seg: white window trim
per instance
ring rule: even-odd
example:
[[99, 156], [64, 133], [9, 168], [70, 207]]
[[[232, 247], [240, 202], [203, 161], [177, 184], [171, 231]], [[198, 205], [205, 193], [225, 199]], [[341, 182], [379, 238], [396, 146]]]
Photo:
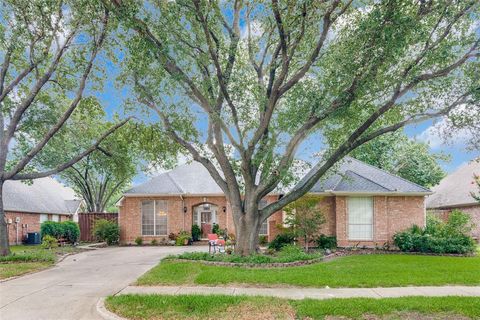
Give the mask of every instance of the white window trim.
[[[169, 221], [168, 214], [168, 200], [143, 200], [141, 203], [141, 214], [140, 218], [141, 224], [141, 232], [142, 236], [147, 237], [166, 236], [169, 234], [168, 230], [169, 232], [168, 219]], [[156, 234], [156, 215], [157, 217], [156, 210], [156, 201], [165, 201], [166, 203], [166, 209], [167, 215], [166, 214], [167, 223], [166, 221], [167, 226], [166, 231], [167, 229], [166, 234]], [[146, 201], [153, 201], [153, 235], [145, 235], [143, 231], [143, 221], [142, 223], [143, 215], [143, 202], [145, 202]]]
[[[365, 196], [361, 197], [347, 197], [346, 200], [346, 212], [347, 210], [346, 225], [347, 237], [349, 241], [374, 241], [375, 237], [375, 212], [374, 201], [373, 197]], [[367, 239], [365, 239], [351, 238], [349, 228], [350, 224], [349, 220], [350, 216], [349, 208], [349, 205], [348, 200], [352, 198], [369, 198], [371, 202], [372, 206], [372, 213], [371, 234], [371, 238]], [[355, 224], [358, 225], [360, 224]]]

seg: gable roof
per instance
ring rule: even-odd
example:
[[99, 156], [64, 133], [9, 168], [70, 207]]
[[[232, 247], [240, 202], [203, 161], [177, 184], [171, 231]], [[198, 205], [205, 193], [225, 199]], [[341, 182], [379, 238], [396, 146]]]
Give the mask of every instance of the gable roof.
[[75, 193], [72, 189], [64, 186], [53, 178], [48, 177], [32, 180], [32, 183], [28, 184], [21, 181], [13, 181], [9, 180], [4, 183], [3, 192], [4, 211], [12, 211], [38, 213], [61, 214], [72, 214], [77, 211], [82, 201], [76, 198]]
[[133, 194], [143, 194], [147, 195], [154, 194], [181, 195], [187, 194], [196, 195], [215, 195], [224, 194], [221, 189], [210, 175], [207, 169], [201, 164], [198, 162], [194, 161], [190, 163], [178, 166], [172, 170], [161, 174], [144, 183], [130, 189], [125, 192], [126, 195]]
[[[358, 193], [380, 193], [429, 194], [430, 190], [406, 180], [347, 156], [340, 164], [337, 170], [333, 171], [324, 178], [315, 184], [311, 191], [317, 193], [331, 192]], [[124, 193], [126, 196], [133, 195], [216, 195], [223, 194], [222, 190], [216, 183], [204, 166], [197, 162], [182, 165], [172, 170], [159, 175], [144, 183], [132, 188]]]
[[478, 193], [477, 185], [474, 182], [474, 174], [480, 175], [480, 157], [476, 160], [473, 160], [461, 166], [455, 171], [443, 178], [438, 185], [433, 188], [434, 194], [428, 197], [426, 201], [427, 208], [438, 208], [447, 207], [462, 206], [474, 204], [478, 204], [472, 196], [470, 192], [474, 192]]
[[342, 161], [335, 170], [333, 170], [322, 179], [321, 179], [312, 187], [311, 192], [318, 193], [330, 192], [335, 193], [375, 193], [386, 194], [390, 193], [411, 194], [430, 194], [430, 190], [400, 177], [351, 157], [347, 157]]

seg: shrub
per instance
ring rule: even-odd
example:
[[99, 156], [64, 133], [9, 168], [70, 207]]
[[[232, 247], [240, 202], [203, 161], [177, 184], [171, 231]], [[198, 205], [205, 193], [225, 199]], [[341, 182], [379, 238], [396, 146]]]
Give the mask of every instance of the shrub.
[[169, 234], [168, 238], [173, 241], [175, 241], [177, 239], [177, 235], [176, 234], [172, 232], [172, 233]]
[[285, 233], [278, 234], [269, 244], [268, 248], [278, 251], [284, 246], [289, 244], [293, 244], [295, 239], [295, 237], [293, 233], [289, 232], [285, 232]]
[[401, 251], [410, 252], [437, 253], [454, 253], [463, 254], [475, 252], [476, 246], [474, 240], [468, 234], [472, 227], [471, 218], [466, 214], [455, 209], [450, 215], [448, 221], [444, 222], [433, 216], [429, 215], [427, 219], [427, 226], [423, 229], [417, 226], [413, 226], [405, 231], [394, 234], [394, 243]]
[[5, 256], [0, 256], [0, 262], [54, 262], [56, 258], [54, 251], [40, 250], [34, 250], [32, 251], [14, 252], [9, 255]]
[[58, 247], [58, 242], [56, 238], [50, 235], [45, 235], [42, 240], [41, 247], [47, 249]]
[[268, 237], [265, 235], [260, 235], [259, 238], [259, 244], [262, 245], [266, 245], [268, 242]]
[[185, 245], [186, 240], [189, 240], [191, 238], [189, 233], [185, 231], [181, 231], [176, 239], [176, 244], [177, 246], [181, 246]]
[[193, 224], [191, 230], [192, 237], [193, 241], [199, 241], [201, 236], [201, 231], [200, 227], [196, 224]]
[[158, 245], [158, 243], [157, 239], [152, 239], [151, 241], [151, 245], [154, 246]]
[[316, 240], [317, 246], [322, 249], [335, 249], [337, 246], [337, 240], [335, 236], [327, 236], [323, 234], [321, 234]]
[[136, 244], [140, 246], [141, 245], [143, 245], [143, 238], [140, 237], [136, 237], [135, 240], [134, 240]]
[[114, 222], [104, 219], [100, 219], [95, 222], [95, 225], [93, 231], [94, 236], [98, 239], [105, 242], [109, 245], [118, 243], [119, 239], [119, 229], [118, 225]]
[[80, 229], [78, 223], [76, 223], [72, 221], [64, 221], [63, 223], [62, 221], [63, 227], [63, 237], [71, 243], [74, 244], [78, 242], [80, 238]]
[[215, 234], [219, 235], [220, 229], [219, 225], [217, 223], [213, 223], [212, 229], [212, 233]]
[[57, 239], [63, 237], [64, 233], [64, 225], [61, 223], [53, 221], [46, 221], [41, 224], [40, 232], [42, 237], [42, 238], [48, 235]]

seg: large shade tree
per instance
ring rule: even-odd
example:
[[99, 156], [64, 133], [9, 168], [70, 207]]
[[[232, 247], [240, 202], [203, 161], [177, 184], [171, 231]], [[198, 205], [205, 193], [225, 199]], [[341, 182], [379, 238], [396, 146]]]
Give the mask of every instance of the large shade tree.
[[[265, 219], [288, 204], [300, 198], [347, 154], [359, 146], [385, 133], [434, 117], [447, 116], [458, 107], [478, 109], [479, 85], [479, 39], [474, 27], [479, 17], [479, 1], [371, 1], [335, 0], [331, 1], [245, 0], [217, 1], [211, 0], [138, 1], [103, 0], [123, 23], [122, 35], [125, 39], [124, 81], [133, 87], [138, 102], [155, 115], [166, 133], [197, 161], [203, 164], [225, 194], [231, 206], [237, 235], [237, 252], [248, 255], [257, 248], [259, 228]], [[294, 159], [308, 150], [318, 154], [318, 161], [301, 180], [290, 182]], [[295, 184], [279, 199], [259, 209], [260, 200], [277, 188], [290, 184]]]
[[74, 111], [88, 118], [91, 114], [91, 109], [84, 96], [87, 87], [93, 90], [102, 82], [102, 69], [97, 61], [104, 56], [103, 51], [108, 45], [108, 35], [111, 28], [111, 19], [103, 4], [90, 1], [41, 1], [7, 0], [0, 3], [0, 203], [0, 254], [5, 255], [9, 253], [7, 228], [2, 199], [2, 190], [5, 180], [30, 180], [45, 177], [63, 171], [98, 149], [103, 140], [128, 120], [123, 120], [96, 134], [94, 138], [87, 140], [80, 136], [76, 136], [77, 146], [69, 153], [65, 150], [56, 150], [57, 154], [64, 153], [62, 158], [48, 156], [56, 142], [67, 139], [69, 120]]
[[388, 134], [382, 135], [352, 151], [351, 156], [357, 159], [382, 169], [425, 187], [431, 187], [437, 185], [446, 174], [440, 165], [439, 161], [449, 161], [451, 157], [441, 152], [432, 152], [428, 144], [408, 138], [404, 133], [398, 131]]

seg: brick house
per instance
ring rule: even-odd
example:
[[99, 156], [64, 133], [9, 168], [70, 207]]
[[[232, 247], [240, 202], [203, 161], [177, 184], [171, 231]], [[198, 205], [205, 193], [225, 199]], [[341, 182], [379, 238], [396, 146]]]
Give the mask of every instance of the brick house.
[[[336, 171], [320, 181], [311, 189], [311, 193], [322, 197], [318, 205], [322, 208], [327, 222], [321, 226], [319, 233], [336, 236], [339, 246], [380, 246], [391, 240], [394, 233], [407, 228], [414, 224], [425, 226], [425, 196], [431, 194], [429, 190], [379, 169], [352, 158], [348, 158], [341, 163]], [[147, 242], [153, 239], [163, 242], [170, 233], [177, 233], [183, 230], [190, 231], [193, 224], [200, 225], [204, 238], [211, 230], [213, 223], [217, 223], [223, 229], [227, 229], [228, 233], [235, 233], [231, 208], [222, 191], [210, 176], [207, 170], [200, 163], [194, 162], [173, 169], [127, 191], [118, 203], [119, 211], [120, 238], [122, 243], [132, 243], [138, 236]], [[275, 237], [284, 221], [284, 213], [280, 211], [273, 214], [263, 223], [260, 234], [267, 236], [269, 241]], [[282, 196], [281, 191], [265, 196], [266, 203], [272, 202]]]
[[3, 200], [10, 244], [19, 244], [26, 236], [28, 232], [36, 232], [40, 231], [40, 224], [45, 221], [60, 221], [71, 220], [78, 221], [78, 212], [81, 206], [82, 201], [77, 199], [73, 190], [64, 186], [53, 178], [48, 177], [33, 180], [30, 184], [19, 181], [5, 181], [3, 189]]
[[438, 185], [432, 188], [433, 194], [428, 197], [426, 201], [427, 209], [443, 219], [447, 219], [450, 212], [455, 209], [460, 210], [470, 215], [475, 226], [471, 233], [473, 237], [480, 241], [480, 204], [472, 197], [471, 193], [480, 193], [474, 179], [474, 175], [480, 176], [480, 158], [467, 163], [461, 166], [455, 171], [443, 178]]

